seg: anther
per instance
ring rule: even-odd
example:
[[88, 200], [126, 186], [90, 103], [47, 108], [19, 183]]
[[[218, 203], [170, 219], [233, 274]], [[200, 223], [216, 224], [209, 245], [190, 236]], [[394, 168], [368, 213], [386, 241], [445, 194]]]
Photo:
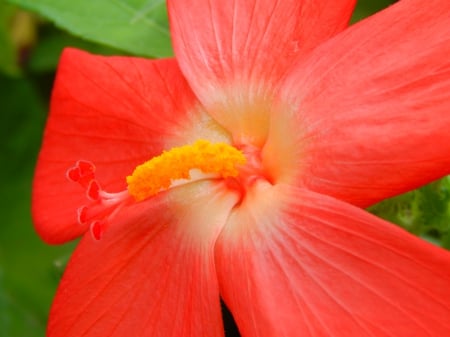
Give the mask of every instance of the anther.
[[221, 178], [234, 177], [239, 174], [238, 166], [245, 164], [246, 159], [243, 153], [231, 145], [224, 143], [212, 143], [206, 140], [201, 139], [192, 144], [173, 148], [169, 151], [165, 151], [159, 156], [155, 157], [144, 163], [136, 167], [132, 175], [127, 177], [128, 191], [131, 196], [137, 201], [141, 201], [157, 193], [170, 187], [173, 182], [179, 179], [190, 179], [190, 170], [197, 169], [206, 174], [213, 174]]

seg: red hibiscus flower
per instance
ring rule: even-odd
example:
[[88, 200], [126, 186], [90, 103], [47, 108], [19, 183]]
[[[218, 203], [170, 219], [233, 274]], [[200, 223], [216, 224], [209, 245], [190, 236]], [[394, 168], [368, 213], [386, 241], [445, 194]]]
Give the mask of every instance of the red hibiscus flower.
[[450, 254], [419, 239], [359, 208], [411, 189], [450, 173], [450, 0], [404, 0], [352, 27], [346, 28], [355, 1], [269, 0], [199, 1], [170, 0], [168, 6], [176, 59], [152, 60], [129, 57], [101, 57], [70, 49], [62, 55], [51, 103], [51, 110], [35, 175], [33, 209], [36, 228], [45, 241], [59, 243], [83, 236], [63, 276], [50, 315], [48, 337], [93, 336], [224, 336], [219, 296], [229, 307], [243, 336], [438, 337], [450, 335]]

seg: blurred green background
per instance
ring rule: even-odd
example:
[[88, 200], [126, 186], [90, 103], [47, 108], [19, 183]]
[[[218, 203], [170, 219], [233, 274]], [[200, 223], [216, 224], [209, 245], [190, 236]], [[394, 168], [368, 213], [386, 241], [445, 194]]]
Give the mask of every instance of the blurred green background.
[[[81, 1], [55, 0], [12, 0], [8, 2], [0, 0], [0, 138], [0, 164], [1, 221], [0, 226], [0, 337], [43, 337], [50, 304], [61, 274], [75, 244], [60, 246], [48, 246], [41, 242], [34, 232], [30, 214], [30, 197], [33, 172], [48, 108], [52, 83], [59, 55], [64, 46], [73, 46], [104, 54], [129, 54], [150, 57], [171, 56], [171, 48], [164, 2], [152, 0]], [[450, 248], [449, 222], [450, 179], [445, 178], [423, 188], [384, 202], [371, 208], [372, 212], [399, 224], [410, 231], [444, 247]], [[353, 21], [359, 20], [387, 6], [394, 1], [385, 0], [365, 0], [359, 2]]]

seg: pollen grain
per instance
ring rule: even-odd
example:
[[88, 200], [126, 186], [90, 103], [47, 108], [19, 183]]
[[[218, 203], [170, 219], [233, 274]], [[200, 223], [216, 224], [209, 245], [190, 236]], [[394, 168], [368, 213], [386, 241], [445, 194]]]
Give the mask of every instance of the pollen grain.
[[246, 159], [243, 153], [229, 144], [223, 143], [212, 143], [206, 140], [201, 139], [192, 144], [173, 148], [159, 155], [136, 167], [132, 175], [128, 176], [126, 180], [128, 185], [128, 192], [137, 201], [141, 201], [157, 193], [170, 187], [173, 180], [182, 179], [190, 179], [190, 169], [198, 169], [205, 173], [214, 173], [223, 178], [237, 176], [239, 172], [236, 166], [245, 164]]

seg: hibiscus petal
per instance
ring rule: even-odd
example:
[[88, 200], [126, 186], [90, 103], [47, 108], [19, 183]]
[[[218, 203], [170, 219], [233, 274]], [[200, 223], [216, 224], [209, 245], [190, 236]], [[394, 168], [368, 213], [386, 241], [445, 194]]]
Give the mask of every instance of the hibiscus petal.
[[198, 1], [193, 5], [183, 0], [170, 0], [168, 5], [174, 49], [183, 72], [200, 100], [223, 126], [235, 133], [237, 137], [252, 136], [251, 141], [257, 143], [262, 141], [266, 127], [272, 91], [294, 58], [307, 53], [320, 43], [344, 29], [347, 25], [356, 1], [352, 0], [327, 1], [307, 0], [288, 0], [278, 1], [268, 0]]
[[[286, 152], [298, 157], [298, 166], [302, 166], [301, 183], [314, 190], [360, 206], [367, 206], [385, 198], [410, 190], [440, 177], [450, 172], [450, 2], [446, 0], [434, 0], [425, 2], [418, 0], [405, 0], [350, 28], [315, 50], [307, 61], [300, 61], [293, 69], [283, 86], [281, 99], [289, 115], [285, 117], [296, 131], [291, 132], [299, 136]], [[279, 133], [270, 141], [275, 145], [283, 135]], [[282, 127], [274, 125], [274, 129]]]
[[272, 188], [255, 190], [232, 215], [217, 241], [215, 255], [221, 293], [234, 316], [243, 336], [295, 336], [316, 337], [320, 336], [347, 337], [396, 337], [400, 336], [417, 337], [449, 336], [450, 330], [450, 254], [360, 209], [336, 199], [305, 190], [279, 185]]
[[204, 183], [195, 183], [159, 196], [146, 202], [137, 204], [123, 212], [105, 232], [100, 240], [96, 241], [89, 235], [84, 236], [71, 259], [64, 274], [51, 310], [47, 337], [95, 337], [99, 336], [116, 337], [130, 336], [149, 337], [174, 337], [223, 336], [223, 330], [218, 288], [213, 256], [213, 244], [237, 198], [225, 190], [222, 185], [211, 185]]
[[102, 187], [110, 191], [119, 191], [126, 188], [125, 177], [132, 172], [135, 166], [158, 154], [164, 149], [185, 141], [193, 135], [202, 136], [198, 129], [209, 130], [200, 120], [207, 119], [179, 70], [174, 60], [162, 60], [156, 61], [127, 57], [111, 57], [95, 56], [78, 50], [68, 49], [63, 53], [60, 64], [52, 98], [50, 115], [47, 124], [34, 182], [33, 199], [33, 216], [37, 230], [44, 240], [53, 243], [62, 242], [74, 238], [84, 231], [87, 227], [77, 224], [77, 208], [86, 203], [84, 191], [76, 184], [69, 182], [66, 178], [66, 171], [79, 160], [90, 160], [96, 167], [96, 173]]

